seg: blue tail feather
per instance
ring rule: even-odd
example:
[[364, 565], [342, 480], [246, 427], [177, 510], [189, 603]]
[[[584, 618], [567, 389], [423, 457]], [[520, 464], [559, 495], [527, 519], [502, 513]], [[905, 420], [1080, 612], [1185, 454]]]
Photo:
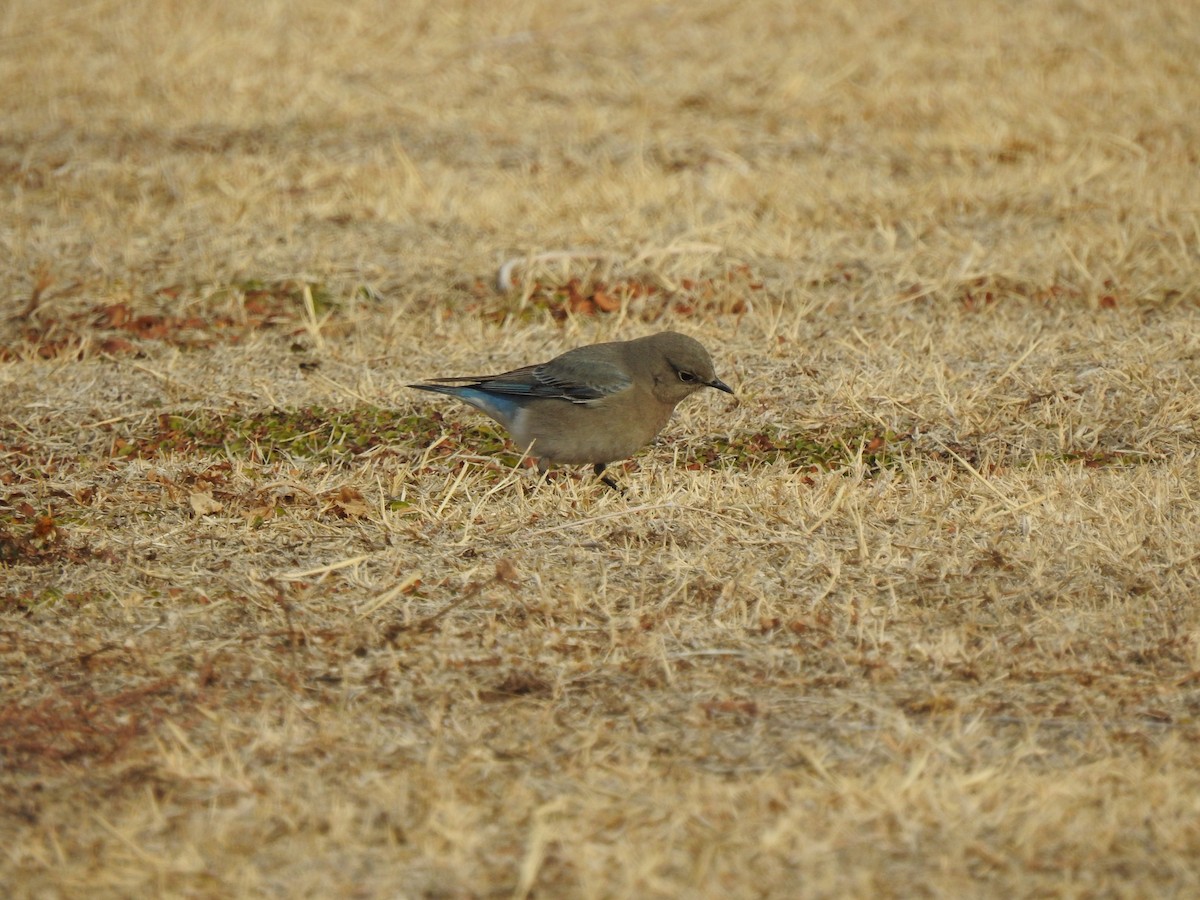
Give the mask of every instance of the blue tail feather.
[[452, 396], [480, 410], [506, 427], [510, 426], [521, 406], [520, 399], [505, 395], [499, 395], [473, 386], [457, 386], [433, 384], [414, 384], [409, 387]]

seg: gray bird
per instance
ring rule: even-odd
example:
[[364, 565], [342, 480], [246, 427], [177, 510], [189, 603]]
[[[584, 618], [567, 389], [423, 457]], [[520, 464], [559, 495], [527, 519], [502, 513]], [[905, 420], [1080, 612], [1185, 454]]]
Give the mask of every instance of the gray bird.
[[732, 394], [733, 390], [716, 376], [710, 355], [698, 341], [676, 332], [665, 332], [629, 341], [604, 343], [575, 348], [543, 364], [529, 366], [490, 376], [438, 378], [408, 387], [451, 395], [482, 411], [506, 428], [516, 443], [538, 458], [538, 469], [545, 474], [550, 464], [591, 464], [596, 475], [610, 487], [621, 490], [611, 478], [603, 474], [608, 463], [631, 456], [661, 432], [679, 401], [707, 386]]

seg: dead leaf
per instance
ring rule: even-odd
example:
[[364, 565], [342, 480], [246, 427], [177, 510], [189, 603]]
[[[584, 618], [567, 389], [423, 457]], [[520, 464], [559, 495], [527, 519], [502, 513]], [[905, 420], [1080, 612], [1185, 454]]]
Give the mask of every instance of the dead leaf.
[[329, 504], [325, 511], [330, 512], [340, 518], [357, 518], [369, 515], [370, 508], [359, 491], [350, 487], [344, 487], [329, 498]]
[[592, 296], [592, 301], [596, 308], [601, 312], [617, 312], [620, 307], [620, 301], [610, 294], [606, 294], [603, 290], [598, 289]]
[[189, 500], [194, 515], [199, 516], [213, 514], [219, 512], [223, 509], [223, 504], [215, 500], [210, 489], [206, 491], [194, 492], [190, 495]]
[[497, 579], [510, 587], [515, 587], [520, 583], [520, 579], [517, 566], [510, 558], [501, 558], [496, 562], [495, 569], [495, 574]]
[[119, 338], [108, 338], [101, 342], [100, 349], [103, 353], [110, 355], [117, 355], [130, 354], [138, 352], [136, 346], [132, 343], [126, 340]]
[[131, 313], [129, 306], [123, 303], [118, 303], [101, 308], [95, 323], [98, 328], [123, 328], [130, 321]]

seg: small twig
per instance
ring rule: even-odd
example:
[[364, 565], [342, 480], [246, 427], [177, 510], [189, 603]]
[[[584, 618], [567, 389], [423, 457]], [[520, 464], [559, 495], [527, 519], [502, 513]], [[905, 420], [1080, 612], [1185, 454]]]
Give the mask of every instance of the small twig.
[[478, 595], [484, 587], [501, 584], [516, 594], [520, 581], [516, 565], [510, 559], [501, 559], [496, 562], [495, 572], [491, 578], [481, 581], [472, 582], [466, 586], [462, 595], [437, 612], [425, 617], [410, 625], [396, 625], [389, 629], [387, 636], [389, 640], [402, 631], [426, 631], [444, 617]]
[[[551, 251], [508, 259], [499, 268], [496, 280], [496, 287], [502, 294], [514, 289], [513, 273], [519, 266], [527, 270], [537, 263], [560, 261], [569, 262], [576, 259], [583, 259], [616, 264], [622, 261], [618, 254], [608, 252], [580, 250]], [[722, 252], [723, 247], [717, 244], [694, 242], [664, 247], [644, 247], [626, 264], [626, 268], [637, 266], [656, 258], [694, 254], [710, 254]]]
[[576, 259], [586, 259], [600, 261], [615, 262], [618, 258], [615, 254], [592, 251], [555, 251], [510, 258], [501, 265], [498, 271], [496, 282], [497, 290], [505, 293], [511, 290], [515, 286], [512, 278], [514, 269], [521, 266], [527, 269], [538, 263], [557, 261], [570, 261]]
[[345, 559], [326, 565], [306, 570], [294, 572], [279, 573], [276, 577], [285, 580], [298, 580], [317, 575], [325, 576], [335, 571], [357, 565], [371, 558], [371, 553]]
[[966, 459], [952, 449], [944, 442], [935, 438], [935, 441], [967, 470], [969, 474], [1006, 506], [1011, 513], [1020, 508], [1013, 499], [1000, 491], [989, 482], [976, 467], [972, 466]]
[[20, 314], [21, 317], [27, 319], [31, 317], [38, 307], [46, 289], [53, 284], [54, 279], [49, 270], [47, 263], [41, 261], [34, 270], [34, 284], [25, 307]]
[[406, 630], [423, 631], [428, 630], [439, 620], [478, 595], [484, 586], [492, 583], [497, 579], [491, 579], [487, 581], [473, 582], [468, 585], [463, 595], [450, 603], [437, 612], [419, 620], [413, 625], [405, 627], [399, 630]]

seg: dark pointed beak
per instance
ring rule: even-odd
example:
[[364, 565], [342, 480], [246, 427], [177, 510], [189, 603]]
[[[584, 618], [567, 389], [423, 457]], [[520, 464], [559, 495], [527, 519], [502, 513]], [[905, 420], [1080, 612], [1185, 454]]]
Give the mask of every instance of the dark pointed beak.
[[719, 379], [715, 379], [707, 384], [708, 386], [725, 392], [730, 394], [734, 394], [733, 389]]

